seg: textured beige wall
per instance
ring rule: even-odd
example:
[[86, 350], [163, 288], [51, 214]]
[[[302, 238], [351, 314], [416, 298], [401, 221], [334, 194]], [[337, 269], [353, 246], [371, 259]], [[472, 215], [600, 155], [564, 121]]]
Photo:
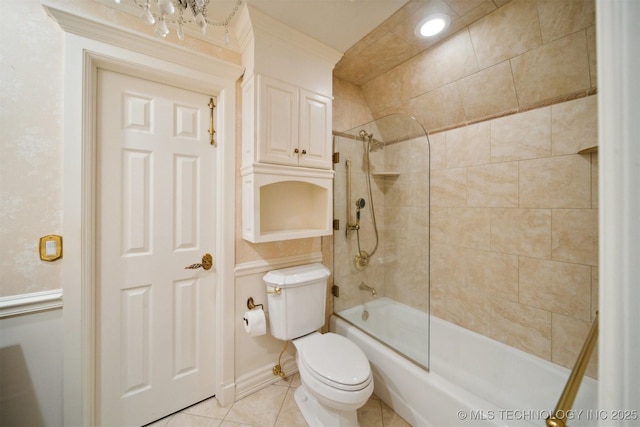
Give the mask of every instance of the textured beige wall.
[[[16, 2], [0, 1], [0, 139], [0, 280], [0, 297], [62, 288], [60, 274], [65, 258], [51, 263], [40, 261], [38, 245], [40, 236], [51, 234], [65, 234], [62, 228], [63, 210], [62, 202], [63, 100], [64, 33], [52, 19], [47, 16], [39, 0], [23, 0]], [[94, 1], [52, 0], [57, 6], [81, 15], [93, 17], [149, 35], [152, 30], [137, 17], [123, 13]], [[219, 46], [189, 37], [179, 43], [173, 31], [166, 41], [239, 65], [241, 59], [240, 54]]]
[[[431, 305], [432, 314], [564, 366], [572, 366], [597, 307], [598, 218], [597, 203], [597, 154], [577, 155], [577, 151], [597, 142], [597, 96], [588, 96], [596, 93], [594, 1], [551, 1], [515, 0], [448, 38], [440, 44], [363, 85], [360, 99], [355, 86], [341, 80], [334, 86], [336, 130], [345, 130], [357, 125], [356, 117], [366, 117], [365, 104], [376, 118], [392, 112], [405, 112], [417, 118], [429, 131], [431, 154]], [[597, 357], [592, 358], [587, 374], [596, 376]]]
[[63, 35], [56, 25], [45, 13], [38, 0], [28, 0], [17, 2], [0, 2], [0, 130], [0, 240], [0, 297], [60, 288], [61, 260], [51, 263], [39, 261], [39, 238], [44, 235], [62, 233], [62, 159]]

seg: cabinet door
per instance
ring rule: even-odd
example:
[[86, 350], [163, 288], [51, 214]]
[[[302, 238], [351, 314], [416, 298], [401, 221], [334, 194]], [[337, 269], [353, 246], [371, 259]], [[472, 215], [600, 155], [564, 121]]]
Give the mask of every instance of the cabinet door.
[[261, 162], [294, 165], [298, 165], [298, 155], [295, 151], [298, 147], [298, 89], [294, 86], [263, 76], [259, 76], [258, 105], [258, 135], [257, 147], [258, 157], [257, 161]]
[[331, 169], [331, 132], [332, 120], [331, 99], [321, 95], [303, 90], [301, 90], [300, 97], [300, 109], [299, 148], [299, 166]]

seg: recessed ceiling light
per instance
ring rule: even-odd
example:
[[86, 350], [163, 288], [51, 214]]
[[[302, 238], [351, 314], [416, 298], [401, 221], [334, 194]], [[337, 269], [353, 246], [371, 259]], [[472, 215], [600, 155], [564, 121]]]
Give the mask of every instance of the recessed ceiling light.
[[423, 37], [430, 37], [436, 35], [440, 33], [448, 26], [450, 22], [450, 17], [445, 14], [436, 13], [428, 16], [420, 22], [416, 28], [416, 35]]

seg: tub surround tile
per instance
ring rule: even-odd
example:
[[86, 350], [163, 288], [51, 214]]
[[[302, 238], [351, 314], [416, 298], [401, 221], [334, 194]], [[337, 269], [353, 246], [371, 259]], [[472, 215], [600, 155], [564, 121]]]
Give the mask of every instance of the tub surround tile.
[[594, 209], [560, 209], [552, 211], [552, 259], [555, 260], [590, 265], [595, 267], [598, 263], [598, 211]]
[[547, 360], [551, 360], [551, 345], [552, 321], [550, 312], [500, 298], [493, 298], [491, 314], [492, 320], [491, 337], [496, 340]]
[[592, 119], [597, 116], [597, 95], [587, 97], [551, 106], [551, 115], [552, 119], [551, 123], [552, 153], [554, 156], [567, 154], [574, 154], [583, 149], [596, 146], [598, 145], [598, 133], [597, 122]]
[[592, 317], [590, 313], [591, 305], [591, 267], [583, 265], [525, 257], [519, 257], [519, 303], [584, 320], [588, 320]]
[[441, 133], [429, 134], [428, 136], [430, 148], [430, 161], [431, 171], [440, 170], [446, 168], [446, 138], [445, 140], [446, 132], [439, 132]]
[[489, 116], [518, 107], [518, 100], [516, 96], [516, 92], [509, 62], [505, 61], [464, 78], [457, 81], [461, 98], [463, 103], [466, 120], [470, 121]]
[[512, 58], [540, 46], [542, 42], [538, 20], [536, 5], [534, 1], [524, 0], [526, 1], [517, 0], [510, 3], [471, 25], [469, 29], [480, 68], [483, 69]]
[[[592, 322], [580, 320], [570, 317], [557, 314], [552, 314], [552, 350], [551, 361], [567, 368], [572, 369], [588, 334]], [[597, 379], [597, 367], [598, 363], [597, 350], [591, 356], [585, 374], [593, 378]]]
[[518, 99], [520, 105], [530, 105], [551, 98], [589, 88], [591, 84], [587, 51], [586, 31], [576, 33], [539, 47], [510, 60]]
[[591, 322], [595, 318], [595, 314], [599, 309], [599, 267], [592, 267], [591, 270]]
[[599, 203], [599, 196], [598, 173], [598, 153], [593, 153], [590, 155], [591, 163], [591, 207], [594, 209], [598, 209]]
[[518, 162], [507, 162], [503, 163], [475, 166], [467, 168], [467, 205], [475, 207], [518, 207]]
[[465, 280], [467, 285], [478, 289], [490, 296], [513, 301], [518, 301], [518, 256], [492, 252], [468, 249], [464, 251], [465, 262]]
[[496, 119], [491, 121], [491, 162], [531, 159], [551, 156], [551, 108], [545, 107]]
[[520, 161], [520, 176], [519, 187], [520, 207], [537, 208], [591, 208], [591, 168], [590, 159], [580, 155], [563, 156], [539, 159]]
[[595, 1], [574, 1], [537, 0], [537, 9], [543, 42], [548, 43], [591, 26], [595, 25]]
[[490, 155], [490, 124], [487, 122], [480, 123], [453, 130], [447, 133], [446, 140], [446, 163], [448, 168], [462, 167], [489, 163]]
[[591, 87], [597, 87], [597, 54], [596, 31], [595, 26], [591, 26], [586, 29], [587, 43], [587, 47], [589, 60], [589, 64]]
[[468, 76], [478, 71], [478, 67], [468, 31], [461, 31], [449, 39], [446, 44], [442, 44], [415, 58], [408, 62], [406, 67], [401, 67], [410, 77], [411, 84], [408, 94], [421, 94], [446, 85]]
[[459, 94], [458, 85], [454, 82], [421, 95], [412, 98], [407, 101], [407, 113], [413, 116], [427, 129], [442, 128], [453, 121], [457, 123], [465, 121], [463, 104]]
[[467, 196], [467, 168], [457, 168], [453, 169], [437, 170], [432, 172], [431, 177], [431, 206], [436, 207], [462, 207], [466, 206]]
[[516, 255], [523, 255], [549, 259], [551, 252], [551, 211], [547, 209], [491, 209], [491, 250]]

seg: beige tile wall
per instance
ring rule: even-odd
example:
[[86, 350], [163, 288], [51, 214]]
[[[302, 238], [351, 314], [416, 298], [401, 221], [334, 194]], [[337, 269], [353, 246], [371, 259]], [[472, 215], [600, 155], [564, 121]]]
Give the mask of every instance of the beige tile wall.
[[[431, 132], [489, 119], [558, 102], [560, 98], [574, 98], [593, 93], [596, 85], [595, 16], [595, 2], [591, 0], [512, 0], [434, 46], [379, 76], [362, 84], [363, 95], [374, 116], [378, 117], [394, 112], [405, 112], [417, 118]], [[343, 73], [343, 79], [351, 79]]]
[[[573, 125], [597, 122], [596, 95], [434, 134], [430, 139], [432, 149], [431, 242], [431, 309], [433, 314], [528, 352], [568, 367], [572, 366], [595, 312], [597, 304], [598, 221], [596, 200], [597, 154], [570, 154], [564, 147], [573, 145]], [[596, 131], [580, 137], [580, 144], [596, 144]], [[588, 374], [596, 377], [595, 357], [589, 367]], [[533, 137], [526, 136], [526, 129], [532, 129]], [[460, 143], [462, 133], [467, 144]]]
[[[564, 366], [572, 367], [597, 308], [598, 240], [597, 182], [598, 154], [577, 154], [578, 150], [597, 144], [597, 96], [590, 96], [596, 92], [594, 2], [578, 0], [514, 0], [441, 43], [362, 86], [362, 94], [374, 117], [402, 111], [416, 117], [429, 131], [431, 158], [431, 311], [434, 315]], [[355, 126], [353, 117], [338, 117], [348, 97], [350, 110], [365, 108], [353, 86], [347, 96], [342, 88], [350, 84], [338, 80], [334, 90], [336, 110], [335, 130], [345, 130]], [[587, 374], [596, 377], [597, 355], [591, 361]]]

